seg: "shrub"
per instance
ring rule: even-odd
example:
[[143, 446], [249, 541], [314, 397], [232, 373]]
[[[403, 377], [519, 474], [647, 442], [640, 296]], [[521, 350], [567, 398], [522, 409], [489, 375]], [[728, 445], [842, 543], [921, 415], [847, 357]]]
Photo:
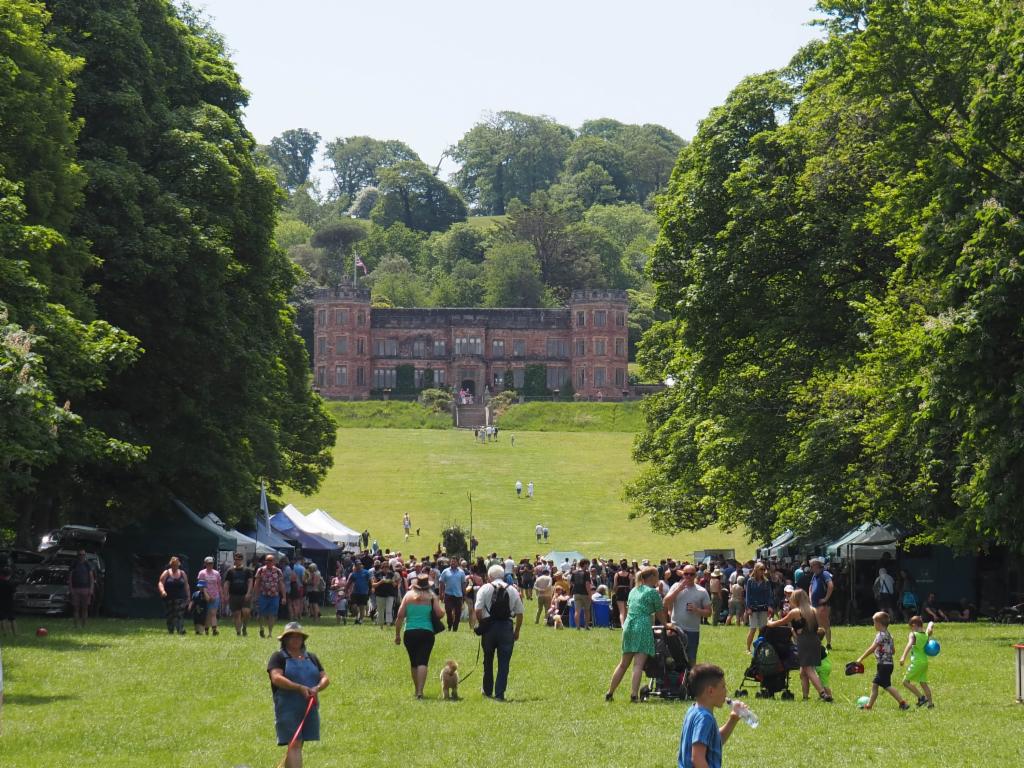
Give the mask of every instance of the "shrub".
[[497, 420], [507, 411], [509, 407], [517, 402], [518, 396], [514, 390], [506, 390], [495, 395], [490, 399], [489, 404], [492, 416], [492, 420]]
[[420, 394], [420, 402], [431, 411], [440, 413], [448, 410], [453, 399], [451, 392], [445, 389], [430, 388], [423, 390]]
[[457, 557], [465, 559], [469, 559], [468, 533], [458, 523], [450, 523], [442, 530], [442, 541], [445, 552], [449, 558]]

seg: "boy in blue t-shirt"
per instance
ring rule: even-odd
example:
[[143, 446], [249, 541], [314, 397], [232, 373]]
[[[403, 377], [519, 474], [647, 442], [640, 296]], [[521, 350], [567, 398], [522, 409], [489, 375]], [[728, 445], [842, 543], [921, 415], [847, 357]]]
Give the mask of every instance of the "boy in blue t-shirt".
[[722, 747], [730, 736], [746, 705], [736, 701], [732, 706], [726, 723], [719, 728], [712, 710], [725, 705], [727, 694], [724, 671], [718, 666], [710, 664], [698, 664], [691, 670], [689, 686], [696, 703], [687, 711], [683, 724], [676, 768], [722, 768]]

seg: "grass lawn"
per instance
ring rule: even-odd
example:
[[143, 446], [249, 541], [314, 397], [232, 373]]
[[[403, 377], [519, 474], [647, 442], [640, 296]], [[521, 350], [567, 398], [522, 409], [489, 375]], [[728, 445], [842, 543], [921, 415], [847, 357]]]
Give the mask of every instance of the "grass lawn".
[[[578, 549], [586, 554], [658, 558], [671, 555], [692, 557], [693, 550], [708, 547], [735, 547], [740, 554], [752, 554], [753, 548], [741, 534], [726, 534], [716, 529], [670, 536], [653, 534], [646, 520], [629, 520], [629, 506], [622, 499], [624, 484], [637, 473], [630, 455], [632, 434], [604, 432], [523, 432], [501, 429], [499, 442], [479, 444], [467, 430], [340, 429], [338, 433], [334, 465], [317, 494], [306, 498], [293, 493], [285, 498], [306, 513], [320, 507], [357, 531], [366, 528], [381, 546], [421, 555], [433, 553], [446, 523], [457, 522], [469, 528], [468, 492], [473, 495], [474, 529], [482, 551], [526, 556], [555, 549]], [[402, 512], [409, 511], [413, 528], [422, 531], [407, 544], [403, 541]], [[534, 530], [538, 521], [548, 526], [552, 538], [545, 544], [536, 544]], [[536, 486], [534, 499], [526, 499], [525, 485], [532, 480]], [[523, 498], [517, 498], [513, 488], [517, 478], [524, 483]]]
[[624, 432], [635, 433], [643, 427], [643, 417], [638, 400], [618, 403], [566, 402], [536, 402], [513, 405], [502, 415], [498, 422], [501, 428], [511, 431], [580, 432]]
[[327, 403], [327, 409], [336, 422], [339, 428], [439, 429], [453, 429], [453, 420], [451, 414], [434, 412], [416, 402], [375, 400], [347, 402], [336, 401]]
[[[624, 688], [610, 705], [601, 698], [619, 654], [620, 633], [606, 630], [556, 632], [527, 622], [513, 658], [507, 704], [483, 700], [479, 693], [481, 672], [478, 668], [463, 685], [461, 703], [439, 701], [438, 670], [446, 657], [461, 661], [463, 675], [473, 670], [477, 638], [465, 630], [437, 638], [424, 701], [413, 700], [405, 651], [391, 643], [392, 631], [369, 626], [312, 626], [309, 648], [320, 656], [333, 683], [322, 695], [322, 741], [305, 747], [307, 766], [433, 765], [481, 764], [475, 753], [495, 754], [485, 761], [506, 766], [674, 766], [684, 704], [655, 701], [631, 706]], [[0, 739], [0, 764], [7, 768], [98, 766], [133, 768], [217, 768], [235, 766], [273, 768], [284, 753], [275, 743], [266, 661], [277, 642], [251, 637], [170, 637], [157, 622], [101, 620], [82, 633], [74, 633], [66, 620], [49, 621], [50, 637], [40, 640], [30, 633], [35, 624], [23, 618], [18, 638], [2, 637], [7, 700]], [[1024, 765], [1024, 742], [1020, 738], [1024, 708], [1014, 702], [1012, 642], [1021, 640], [1021, 627], [986, 625], [938, 627], [943, 652], [930, 665], [936, 709], [900, 712], [886, 695], [872, 712], [857, 711], [853, 703], [869, 686], [871, 676], [843, 677], [842, 663], [855, 657], [872, 640], [870, 627], [838, 628], [833, 641], [835, 704], [748, 700], [762, 720], [756, 732], [740, 722], [724, 752], [726, 766], [838, 765], [858, 768], [974, 765], [991, 760], [1002, 766]], [[702, 634], [700, 659], [723, 665], [731, 689], [738, 685], [745, 663], [742, 628], [706, 628]], [[901, 626], [894, 634], [899, 649], [906, 640]]]

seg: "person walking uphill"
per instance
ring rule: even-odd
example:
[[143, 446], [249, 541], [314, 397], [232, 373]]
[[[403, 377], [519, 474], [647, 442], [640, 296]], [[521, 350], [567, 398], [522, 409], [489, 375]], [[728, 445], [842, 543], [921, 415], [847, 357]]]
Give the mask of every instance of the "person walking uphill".
[[181, 562], [178, 557], [172, 556], [169, 561], [168, 568], [161, 573], [158, 582], [158, 591], [165, 604], [167, 629], [169, 634], [177, 633], [181, 635], [185, 635], [184, 622], [184, 614], [188, 603], [189, 593], [189, 588], [187, 576], [181, 568]]
[[328, 687], [330, 681], [319, 659], [305, 648], [308, 636], [298, 622], [289, 622], [279, 637], [281, 649], [273, 654], [268, 661], [267, 669], [271, 684], [274, 704], [275, 724], [278, 745], [288, 747], [284, 764], [285, 768], [301, 768], [303, 743], [307, 741], [319, 741], [320, 727], [318, 694]]
[[253, 590], [257, 597], [257, 609], [259, 620], [261, 637], [272, 637], [272, 631], [278, 615], [281, 600], [285, 599], [285, 591], [284, 574], [275, 564], [275, 556], [268, 554], [265, 559], [265, 565], [258, 569], [255, 576]]
[[416, 575], [401, 602], [395, 622], [395, 645], [403, 643], [402, 632], [403, 624], [405, 628], [404, 642], [410, 662], [412, 680], [414, 684], [414, 694], [417, 699], [423, 699], [423, 692], [428, 672], [429, 659], [435, 642], [432, 615], [440, 619], [443, 615], [443, 610], [439, 599], [431, 589], [430, 574], [425, 571]]
[[[487, 571], [489, 583], [477, 590], [475, 612], [478, 622], [477, 633], [481, 635], [484, 654], [484, 665], [482, 687], [483, 696], [504, 702], [514, 644], [518, 641], [524, 616], [524, 605], [518, 592], [513, 586], [504, 584], [505, 571], [502, 565], [493, 565]], [[495, 653], [498, 658], [498, 670], [495, 678], [493, 666]]]

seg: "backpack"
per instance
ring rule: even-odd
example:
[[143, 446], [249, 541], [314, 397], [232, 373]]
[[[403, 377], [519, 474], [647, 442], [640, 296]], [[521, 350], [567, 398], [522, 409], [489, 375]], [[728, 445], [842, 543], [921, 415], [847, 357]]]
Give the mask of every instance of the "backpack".
[[763, 676], [771, 676], [777, 674], [783, 670], [783, 666], [777, 652], [773, 646], [766, 641], [762, 642], [762, 637], [755, 643], [754, 662], [759, 674]]
[[499, 621], [511, 619], [511, 615], [510, 599], [507, 588], [503, 587], [495, 587], [495, 593], [489, 611], [490, 617], [492, 621]]

